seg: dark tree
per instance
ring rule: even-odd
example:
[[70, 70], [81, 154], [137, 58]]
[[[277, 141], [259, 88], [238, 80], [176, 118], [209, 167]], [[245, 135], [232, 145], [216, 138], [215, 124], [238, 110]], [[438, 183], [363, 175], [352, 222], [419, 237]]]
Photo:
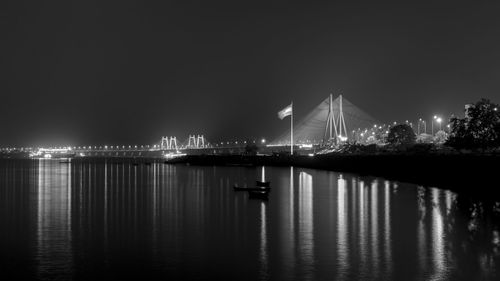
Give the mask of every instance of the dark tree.
[[413, 130], [409, 125], [405, 124], [399, 124], [390, 128], [387, 138], [387, 142], [390, 144], [395, 145], [409, 145], [414, 144], [416, 140], [416, 136]]
[[245, 154], [250, 155], [256, 155], [258, 151], [258, 146], [254, 143], [252, 143], [248, 142], [248, 143], [245, 147]]
[[451, 118], [451, 132], [446, 144], [452, 147], [460, 149], [462, 148], [471, 149], [480, 148], [482, 149], [500, 146], [500, 117], [499, 106], [486, 99], [482, 99], [468, 108], [464, 118]]

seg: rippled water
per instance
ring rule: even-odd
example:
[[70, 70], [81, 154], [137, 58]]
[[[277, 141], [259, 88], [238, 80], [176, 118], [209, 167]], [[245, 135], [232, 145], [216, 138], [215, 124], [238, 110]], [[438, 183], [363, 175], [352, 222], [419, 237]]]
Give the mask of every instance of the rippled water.
[[262, 168], [176, 166], [157, 163], [135, 166], [130, 163], [116, 163], [105, 161], [61, 163], [56, 160], [0, 160], [0, 279], [87, 280], [106, 279], [205, 280], [396, 280], [500, 280], [500, 203], [475, 201], [449, 191], [347, 174], [307, 169], [265, 167], [265, 177], [272, 182], [272, 191], [268, 201], [249, 199], [246, 192], [235, 192], [232, 188], [234, 183], [251, 186], [261, 177]]

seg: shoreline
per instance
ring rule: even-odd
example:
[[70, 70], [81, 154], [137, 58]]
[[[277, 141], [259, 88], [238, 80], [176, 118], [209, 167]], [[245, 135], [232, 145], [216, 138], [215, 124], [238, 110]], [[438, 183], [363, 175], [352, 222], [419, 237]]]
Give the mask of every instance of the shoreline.
[[[135, 165], [151, 164], [152, 162], [179, 165], [220, 166], [240, 166], [244, 167], [267, 166], [306, 168], [356, 174], [360, 176], [375, 177], [380, 177], [385, 179], [450, 190], [462, 194], [483, 199], [500, 199], [500, 178], [496, 177], [500, 172], [500, 154], [486, 154], [472, 153], [468, 154], [422, 153], [357, 153], [353, 154], [339, 153], [311, 156], [301, 155], [222, 155], [205, 154], [197, 155], [188, 155], [168, 160], [156, 157], [95, 157], [73, 158], [69, 161], [77, 161], [108, 162], [112, 164], [122, 164], [129, 162]], [[34, 158], [0, 158], [4, 160], [11, 160], [20, 159], [29, 160]], [[51, 160], [64, 162], [68, 159], [52, 158]]]
[[206, 166], [262, 166], [289, 166], [352, 173], [364, 176], [382, 177], [386, 179], [451, 190], [460, 193], [482, 198], [493, 197], [500, 200], [500, 179], [495, 176], [500, 175], [500, 155], [467, 154], [346, 154], [328, 154], [330, 155], [302, 156], [256, 156], [234, 155], [189, 155], [166, 161], [170, 164], [184, 164]]

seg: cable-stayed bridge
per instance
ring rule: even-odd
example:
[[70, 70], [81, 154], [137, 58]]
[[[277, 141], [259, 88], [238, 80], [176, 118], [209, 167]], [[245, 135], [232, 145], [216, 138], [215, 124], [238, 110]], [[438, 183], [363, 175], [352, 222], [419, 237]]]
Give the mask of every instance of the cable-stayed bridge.
[[[336, 144], [356, 139], [358, 132], [371, 127], [378, 122], [374, 118], [356, 106], [341, 95], [334, 99], [331, 94], [304, 117], [293, 126], [293, 134], [294, 144], [300, 145], [304, 144], [317, 145], [321, 145]], [[281, 146], [290, 145], [290, 130], [287, 131], [269, 144], [272, 146]]]
[[[293, 126], [294, 145], [303, 146], [329, 146], [349, 141], [366, 141], [368, 136], [375, 135], [375, 130], [386, 130], [381, 126], [373, 126], [378, 123], [374, 118], [360, 109], [341, 95], [334, 99], [332, 95], [330, 95]], [[160, 141], [152, 145], [114, 145], [53, 148], [45, 149], [41, 148], [30, 150], [34, 156], [41, 157], [48, 155], [64, 155], [118, 157], [147, 157], [164, 156], [172, 154], [240, 154], [246, 151], [247, 141], [238, 141], [211, 143], [207, 141], [203, 135], [195, 134], [182, 141], [174, 136], [163, 136]], [[267, 145], [257, 142], [262, 152], [273, 152], [277, 146], [290, 146], [290, 130], [288, 130], [279, 137]]]

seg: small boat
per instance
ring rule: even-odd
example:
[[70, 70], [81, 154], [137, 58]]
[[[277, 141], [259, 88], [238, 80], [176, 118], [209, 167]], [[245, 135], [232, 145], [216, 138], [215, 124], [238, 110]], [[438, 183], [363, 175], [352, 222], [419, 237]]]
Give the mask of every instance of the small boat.
[[241, 187], [236, 184], [233, 187], [234, 190], [237, 191], [259, 191], [270, 192], [271, 188], [269, 187]]
[[269, 196], [269, 191], [248, 191], [249, 198], [252, 199], [262, 199], [267, 200]]

